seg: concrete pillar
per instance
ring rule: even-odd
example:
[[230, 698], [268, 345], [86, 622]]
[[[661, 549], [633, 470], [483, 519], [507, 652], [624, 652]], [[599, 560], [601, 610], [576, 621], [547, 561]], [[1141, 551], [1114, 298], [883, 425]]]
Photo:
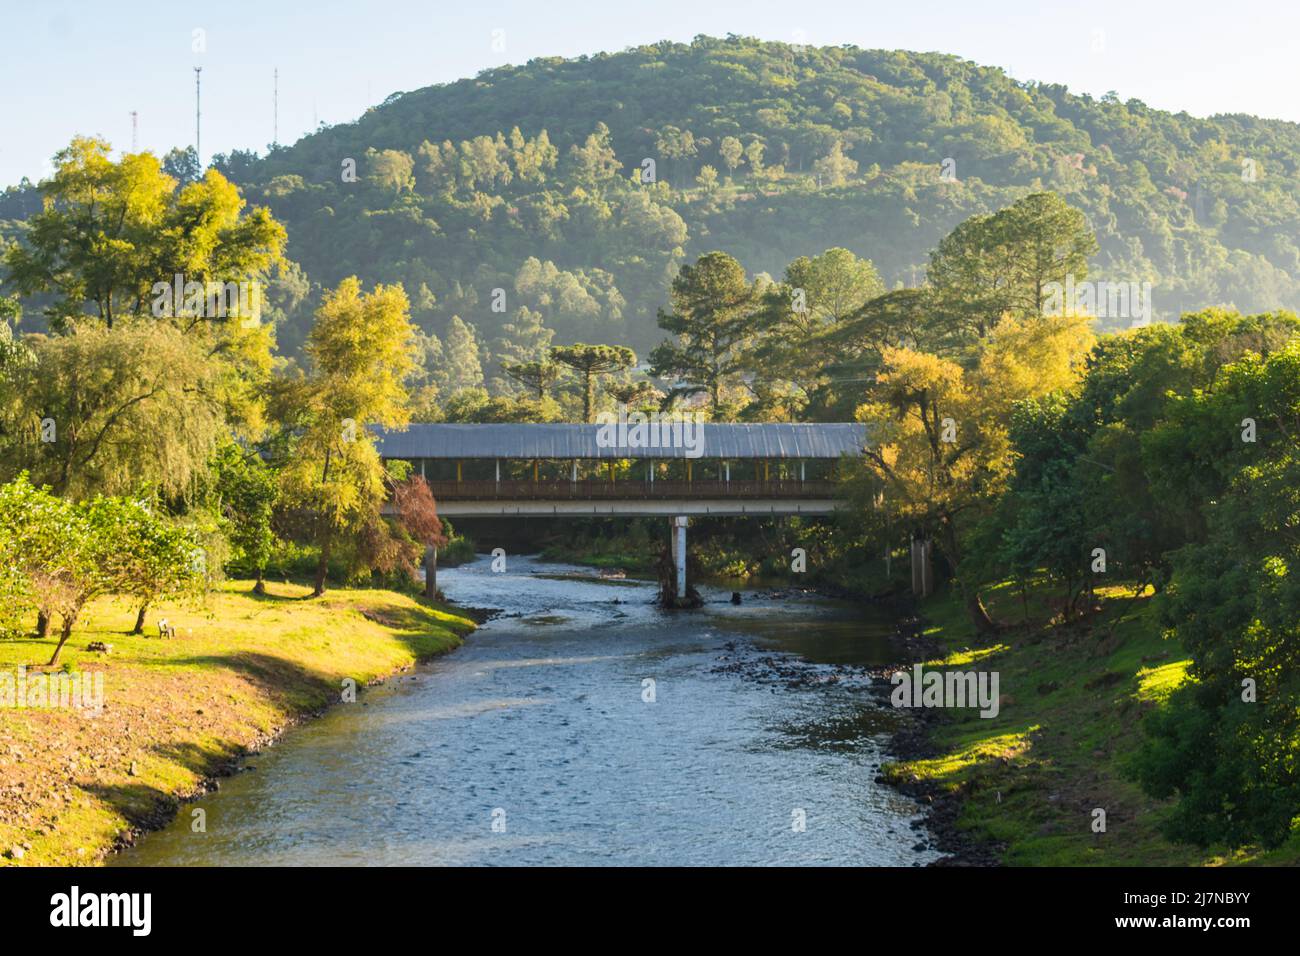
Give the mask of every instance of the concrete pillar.
[[924, 538], [914, 537], [911, 543], [911, 558], [912, 590], [914, 594], [920, 597], [928, 597], [933, 591], [933, 577], [930, 540]]
[[804, 460], [800, 460], [800, 482], [803, 483], [806, 479], [806, 468], [805, 470], [806, 463]]
[[677, 596], [679, 600], [684, 600], [686, 593], [686, 531], [689, 519], [685, 516], [678, 516], [672, 519], [673, 555], [676, 571], [676, 580]]
[[729, 467], [729, 461], [724, 461], [724, 482], [729, 485], [730, 476]]
[[437, 598], [437, 548], [431, 546], [426, 548], [424, 563], [426, 576], [425, 589], [425, 597], [431, 599]]
[[500, 461], [498, 458], [495, 462], [495, 480], [499, 492], [500, 476]]

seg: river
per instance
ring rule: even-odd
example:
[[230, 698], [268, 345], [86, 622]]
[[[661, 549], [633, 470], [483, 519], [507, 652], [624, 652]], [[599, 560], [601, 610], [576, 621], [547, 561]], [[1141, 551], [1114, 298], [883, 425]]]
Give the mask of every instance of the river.
[[[493, 573], [488, 557], [438, 574], [444, 593], [463, 605], [500, 608], [503, 613], [471, 634], [462, 648], [403, 674], [287, 734], [214, 792], [183, 808], [174, 823], [113, 858], [113, 865], [917, 865], [934, 859], [912, 801], [874, 782], [893, 714], [868, 692], [865, 667], [889, 663], [889, 620], [873, 609], [803, 596], [781, 599], [751, 590], [736, 607], [728, 589], [702, 587], [706, 605], [698, 611], [662, 612], [651, 604], [655, 589], [646, 582], [590, 580], [577, 568], [512, 556], [504, 572]], [[193, 832], [191, 810], [205, 810], [206, 832]]]

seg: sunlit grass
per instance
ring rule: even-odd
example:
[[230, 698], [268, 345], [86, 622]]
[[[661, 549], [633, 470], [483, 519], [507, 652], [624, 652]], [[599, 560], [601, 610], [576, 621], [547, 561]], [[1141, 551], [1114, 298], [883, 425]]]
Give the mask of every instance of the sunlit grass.
[[[997, 717], [983, 719], [973, 710], [947, 710], [931, 733], [938, 755], [889, 765], [884, 770], [893, 779], [916, 781], [959, 795], [963, 805], [957, 826], [1004, 847], [1003, 860], [1011, 865], [1181, 865], [1292, 864], [1300, 861], [1300, 836], [1276, 851], [1207, 849], [1169, 842], [1160, 830], [1171, 804], [1147, 797], [1132, 778], [1130, 766], [1144, 739], [1142, 719], [1188, 679], [1189, 659], [1176, 642], [1165, 637], [1153, 611], [1150, 587], [1137, 596], [1131, 583], [1118, 582], [1096, 590], [1103, 611], [1085, 621], [1062, 623], [1052, 583], [1039, 578], [1024, 591], [1011, 581], [983, 592], [991, 615], [1005, 626], [994, 642], [978, 637], [958, 596], [944, 590], [922, 605], [926, 633], [939, 644], [943, 654], [925, 666], [998, 672], [1002, 700]], [[1093, 811], [1106, 810], [1106, 832], [1092, 832]]]
[[[104, 712], [95, 718], [70, 710], [0, 708], [0, 860], [26, 843], [23, 863], [51, 864], [93, 863], [127, 830], [151, 823], [181, 796], [192, 793], [213, 770], [299, 717], [340, 699], [345, 678], [360, 687], [458, 644], [473, 622], [442, 607], [429, 606], [409, 596], [385, 590], [339, 589], [313, 600], [306, 586], [269, 583], [266, 597], [251, 595], [251, 581], [222, 584], [202, 606], [163, 606], [150, 613], [145, 636], [131, 636], [135, 609], [118, 600], [93, 603], [66, 647], [62, 659], [72, 671], [104, 675]], [[12, 674], [20, 664], [40, 670], [53, 650], [54, 640], [0, 640], [0, 668]], [[156, 623], [161, 616], [176, 626], [175, 640], [158, 639]], [[107, 655], [86, 650], [96, 640], [113, 646]]]

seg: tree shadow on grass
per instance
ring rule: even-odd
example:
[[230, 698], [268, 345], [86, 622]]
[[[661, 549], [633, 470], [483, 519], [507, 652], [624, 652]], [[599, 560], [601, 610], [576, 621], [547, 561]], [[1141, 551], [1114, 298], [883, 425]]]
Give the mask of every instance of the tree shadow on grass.
[[[132, 828], [147, 831], [162, 828], [174, 817], [185, 800], [157, 786], [139, 781], [115, 784], [91, 782], [79, 784], [83, 791], [96, 797], [117, 812]], [[218, 741], [206, 746], [188, 742], [157, 744], [150, 748], [151, 753], [172, 764], [182, 766], [200, 778], [228, 776], [248, 753], [244, 747], [228, 741]]]
[[213, 654], [171, 658], [156, 662], [169, 668], [179, 667], [200, 670], [225, 670], [235, 672], [250, 681], [263, 696], [275, 705], [297, 709], [322, 707], [341, 691], [337, 677], [304, 666], [290, 659], [265, 653], [240, 651], [227, 654]]

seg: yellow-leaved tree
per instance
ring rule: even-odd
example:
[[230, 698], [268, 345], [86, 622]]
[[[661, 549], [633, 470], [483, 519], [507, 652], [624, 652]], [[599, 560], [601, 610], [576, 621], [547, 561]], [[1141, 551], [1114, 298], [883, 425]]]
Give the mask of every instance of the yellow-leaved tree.
[[359, 550], [380, 550], [389, 547], [379, 513], [387, 491], [387, 474], [375, 446], [370, 427], [401, 428], [409, 422], [409, 396], [404, 382], [414, 366], [414, 325], [410, 322], [408, 298], [400, 285], [378, 285], [367, 295], [356, 277], [349, 277], [325, 297], [306, 345], [311, 370], [303, 377], [280, 383], [275, 402], [289, 447], [279, 476], [285, 501], [302, 517], [305, 532], [320, 549], [314, 594], [324, 594], [331, 556], [341, 539]]
[[864, 479], [869, 485], [869, 494], [910, 526], [915, 535], [935, 539], [950, 568], [975, 626], [985, 632], [996, 629], [981, 600], [978, 585], [963, 549], [963, 531], [1003, 490], [1014, 465], [1007, 426], [1014, 403], [1074, 385], [1093, 338], [1086, 317], [1032, 317], [1023, 319], [1004, 318], [992, 330], [969, 368], [941, 356], [907, 348], [883, 347], [883, 366], [866, 402], [857, 408], [856, 418], [869, 426]]

